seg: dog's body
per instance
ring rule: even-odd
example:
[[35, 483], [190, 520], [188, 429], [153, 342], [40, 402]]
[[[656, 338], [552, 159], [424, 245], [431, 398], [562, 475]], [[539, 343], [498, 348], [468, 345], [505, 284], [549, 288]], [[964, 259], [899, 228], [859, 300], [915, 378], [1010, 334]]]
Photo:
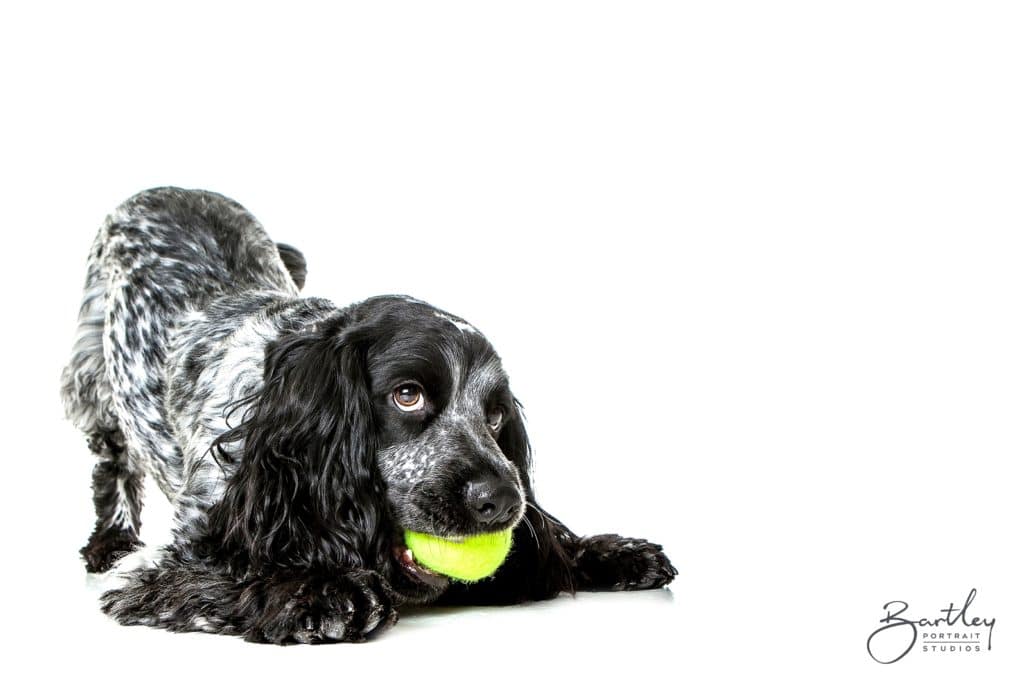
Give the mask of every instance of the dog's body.
[[[164, 188], [139, 193], [108, 217], [91, 251], [77, 339], [61, 384], [68, 415], [85, 434], [99, 461], [92, 476], [98, 524], [82, 553], [89, 571], [103, 571], [137, 546], [143, 477], [149, 473], [175, 506], [175, 540], [152, 565], [129, 572], [125, 587], [104, 595], [104, 609], [123, 623], [244, 635], [248, 639], [271, 642], [361, 640], [395, 622], [395, 608], [405, 602], [508, 603], [552, 597], [565, 590], [660, 588], [676, 574], [657, 544], [610, 535], [580, 539], [536, 505], [530, 480], [529, 447], [521, 414], [496, 354], [479, 332], [461, 319], [407, 297], [378, 297], [341, 309], [324, 299], [299, 297], [306, 265], [298, 250], [274, 243], [244, 207], [215, 193]], [[509, 527], [515, 525], [513, 553], [493, 578], [471, 585], [451, 583], [416, 564], [400, 540], [404, 528], [455, 538]]]

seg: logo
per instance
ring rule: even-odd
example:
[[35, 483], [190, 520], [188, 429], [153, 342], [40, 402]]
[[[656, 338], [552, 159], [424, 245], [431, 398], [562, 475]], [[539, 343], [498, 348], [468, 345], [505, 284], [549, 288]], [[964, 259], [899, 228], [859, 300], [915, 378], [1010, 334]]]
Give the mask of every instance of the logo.
[[936, 617], [914, 618], [909, 613], [909, 603], [902, 601], [890, 601], [883, 605], [884, 617], [879, 621], [883, 625], [872, 632], [867, 638], [867, 651], [874, 660], [882, 664], [892, 664], [902, 659], [915, 649], [926, 654], [976, 654], [991, 650], [995, 618], [984, 618], [967, 613], [977, 594], [976, 589], [972, 589], [960, 607], [950, 602], [948, 608], [940, 609]]

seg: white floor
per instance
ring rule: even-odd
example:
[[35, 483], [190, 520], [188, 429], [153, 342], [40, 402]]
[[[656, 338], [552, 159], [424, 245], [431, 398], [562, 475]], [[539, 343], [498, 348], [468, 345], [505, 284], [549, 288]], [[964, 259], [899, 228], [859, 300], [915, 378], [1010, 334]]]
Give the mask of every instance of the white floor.
[[44, 617], [24, 645], [30, 654], [34, 676], [47, 680], [73, 678], [77, 682], [142, 682], [137, 674], [145, 674], [143, 682], [179, 682], [199, 676], [201, 682], [246, 682], [323, 681], [352, 682], [352, 678], [373, 678], [386, 683], [413, 678], [417, 682], [464, 682], [481, 678], [491, 682], [513, 682], [546, 674], [563, 682], [567, 677], [660, 680], [680, 653], [678, 623], [682, 618], [681, 603], [667, 590], [627, 593], [587, 594], [516, 607], [486, 608], [416, 608], [403, 612], [397, 625], [370, 643], [281, 647], [245, 643], [242, 639], [202, 634], [175, 634], [142, 627], [122, 627], [105, 617], [94, 604], [98, 590], [83, 574], [79, 581], [53, 585], [48, 604], [62, 607], [63, 615], [57, 623], [60, 634], [74, 633], [74, 639], [61, 640], [58, 652], [46, 637], [54, 622]]

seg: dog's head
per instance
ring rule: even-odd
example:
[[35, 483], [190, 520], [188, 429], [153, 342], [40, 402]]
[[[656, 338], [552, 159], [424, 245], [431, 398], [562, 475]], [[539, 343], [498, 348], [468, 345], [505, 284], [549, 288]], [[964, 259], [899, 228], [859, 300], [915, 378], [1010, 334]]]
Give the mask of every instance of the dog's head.
[[368, 392], [372, 402], [377, 445], [375, 461], [384, 481], [396, 539], [394, 550], [405, 571], [422, 584], [443, 585], [442, 580], [417, 565], [401, 544], [401, 531], [407, 529], [454, 539], [514, 527], [524, 513], [526, 498], [521, 470], [526, 468], [521, 414], [497, 354], [487, 340], [469, 323], [421, 302], [402, 298], [376, 298], [359, 307], [367, 315], [361, 327], [371, 341], [366, 350]]
[[489, 342], [467, 322], [412, 298], [388, 296], [369, 299], [318, 325], [286, 335], [268, 347], [263, 388], [242, 424], [220, 440], [243, 442], [237, 470], [213, 516], [226, 538], [244, 548], [244, 565], [347, 565], [389, 569], [392, 583], [411, 599], [423, 599], [440, 593], [448, 582], [412, 562], [401, 541], [405, 529], [453, 538], [510, 528], [522, 518], [530, 492], [528, 443], [520, 409], [498, 357]]

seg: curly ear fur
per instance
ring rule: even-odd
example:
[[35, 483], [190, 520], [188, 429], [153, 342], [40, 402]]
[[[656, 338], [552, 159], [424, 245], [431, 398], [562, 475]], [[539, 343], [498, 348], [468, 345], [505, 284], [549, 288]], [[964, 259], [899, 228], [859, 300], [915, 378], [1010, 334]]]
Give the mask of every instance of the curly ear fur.
[[336, 568], [381, 567], [388, 555], [388, 525], [383, 484], [375, 462], [376, 445], [373, 414], [365, 365], [365, 350], [355, 330], [344, 330], [344, 316], [338, 316], [317, 330], [287, 334], [267, 347], [263, 387], [249, 407], [241, 424], [220, 436], [214, 443], [215, 454], [228, 459], [225, 444], [242, 443], [232, 457], [240, 461], [226, 488], [225, 496], [209, 512], [210, 527], [206, 542], [210, 555], [226, 561], [233, 571], [261, 573], [273, 567], [306, 568], [327, 567]]

